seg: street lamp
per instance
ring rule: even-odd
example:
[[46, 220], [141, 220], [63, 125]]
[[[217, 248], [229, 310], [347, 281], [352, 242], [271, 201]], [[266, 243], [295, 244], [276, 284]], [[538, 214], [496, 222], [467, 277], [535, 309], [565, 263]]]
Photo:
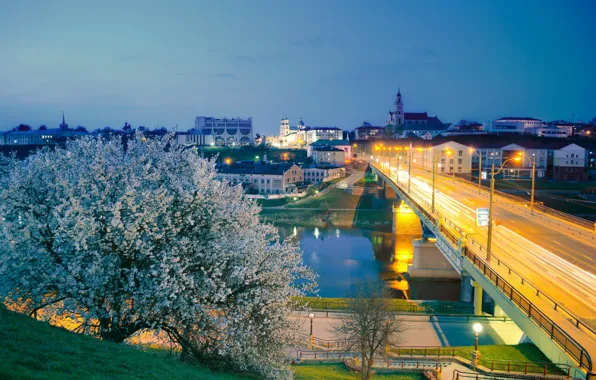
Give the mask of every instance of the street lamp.
[[260, 157], [257, 155], [256, 157], [255, 155], [255, 160], [258, 161]]
[[477, 322], [473, 324], [473, 329], [475, 333], [475, 350], [477, 353], [478, 349], [478, 341], [479, 333], [481, 333], [483, 329], [483, 326], [479, 323]]
[[411, 153], [412, 153], [408, 146], [406, 147], [408, 163], [408, 194], [412, 193], [411, 192]]
[[478, 180], [478, 190], [479, 194], [481, 193], [481, 189], [482, 171], [482, 154], [474, 149], [475, 148], [471, 148], [468, 150], [472, 153], [476, 154], [479, 158]]
[[310, 332], [309, 337], [311, 348], [312, 350], [312, 345], [314, 344], [313, 325], [313, 321], [315, 317], [315, 314], [311, 312], [311, 313], [308, 314], [308, 316], [310, 320]]
[[[455, 164], [454, 162], [452, 167], [451, 168], [453, 181], [455, 184]], [[453, 153], [454, 152], [449, 149], [446, 150], [446, 154], [449, 158], [453, 154]], [[453, 160], [455, 160], [454, 158]]]
[[479, 354], [478, 347], [478, 341], [479, 333], [481, 333], [483, 329], [483, 326], [479, 323], [477, 322], [473, 324], [473, 329], [475, 333], [475, 349], [473, 353], [473, 358], [472, 356], [474, 367], [474, 371], [476, 371], [476, 369], [480, 353]]
[[532, 216], [533, 214], [534, 205], [535, 185], [535, 180], [536, 170], [535, 172], [536, 166], [536, 158], [534, 152], [532, 155], [532, 169], [531, 180], [532, 178], [531, 187], [531, 194], [530, 209]]
[[518, 156], [510, 158], [504, 161], [501, 165], [497, 172], [495, 172], [495, 168], [494, 159], [491, 169], [491, 181], [489, 205], [488, 225], [487, 248], [487, 253], [486, 260], [490, 261], [491, 256], [492, 234], [493, 210], [494, 189], [495, 183], [495, 175], [499, 174], [503, 169], [507, 162], [512, 161], [520, 162], [522, 158], [520, 154]]

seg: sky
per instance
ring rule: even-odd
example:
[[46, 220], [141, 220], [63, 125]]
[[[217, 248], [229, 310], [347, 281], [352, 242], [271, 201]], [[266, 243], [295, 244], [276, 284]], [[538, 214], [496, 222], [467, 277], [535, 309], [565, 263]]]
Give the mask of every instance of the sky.
[[280, 118], [287, 116], [294, 125], [301, 116], [307, 125], [333, 126], [351, 130], [365, 121], [382, 126], [400, 87], [406, 112], [427, 112], [447, 123], [465, 119], [484, 121], [504, 116], [530, 116], [546, 120], [561, 119], [589, 120], [596, 116], [596, 2], [589, 0], [555, 1], [545, 0], [451, 1], [251, 0], [92, 1], [66, 0], [0, 0], [0, 130], [7, 130], [19, 124], [58, 126], [63, 110], [70, 126], [82, 125], [91, 130], [108, 126], [119, 128], [127, 121], [134, 126], [178, 128], [179, 132], [193, 127], [195, 116], [253, 117], [253, 129], [262, 134], [278, 134]]

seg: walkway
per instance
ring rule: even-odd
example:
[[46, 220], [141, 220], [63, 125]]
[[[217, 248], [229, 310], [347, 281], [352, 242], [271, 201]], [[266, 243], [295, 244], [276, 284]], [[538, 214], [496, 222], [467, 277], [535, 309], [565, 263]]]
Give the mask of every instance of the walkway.
[[[429, 316], [419, 316], [403, 315], [402, 319], [406, 329], [401, 335], [401, 339], [398, 345], [405, 346], [473, 346], [475, 337], [472, 328], [472, 321], [468, 322], [465, 317], [433, 317], [433, 321], [429, 321]], [[523, 338], [523, 333], [513, 322], [491, 321], [481, 321], [484, 329], [478, 340], [481, 345], [512, 344], [519, 344]], [[338, 339], [333, 333], [333, 328], [341, 322], [337, 313], [329, 313], [329, 317], [325, 317], [325, 313], [316, 313], [313, 322], [313, 333], [316, 338], [328, 340]], [[297, 313], [295, 320], [299, 321], [302, 333], [309, 334], [310, 322], [305, 313]]]

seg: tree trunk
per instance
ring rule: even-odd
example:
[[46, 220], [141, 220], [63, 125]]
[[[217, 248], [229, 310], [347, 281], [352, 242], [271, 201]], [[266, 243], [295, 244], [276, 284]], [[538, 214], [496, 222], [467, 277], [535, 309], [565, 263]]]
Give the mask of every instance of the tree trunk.
[[371, 378], [371, 374], [374, 361], [372, 355], [368, 361], [367, 370], [367, 375], [366, 380], [369, 380]]
[[367, 360], [363, 352], [361, 355], [361, 380], [367, 380], [368, 378], [367, 370], [366, 366], [367, 364]]

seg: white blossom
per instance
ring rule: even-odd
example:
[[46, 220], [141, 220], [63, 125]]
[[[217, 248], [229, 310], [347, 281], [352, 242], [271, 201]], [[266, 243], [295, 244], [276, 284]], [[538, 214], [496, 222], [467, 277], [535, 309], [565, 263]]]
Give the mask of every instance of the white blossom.
[[195, 150], [169, 144], [169, 138], [161, 140], [142, 139], [138, 136], [124, 143], [119, 139], [108, 140], [84, 138], [68, 142], [65, 148], [44, 149], [17, 164], [14, 160], [0, 160], [0, 224], [0, 296], [30, 305], [31, 310], [53, 302], [57, 313], [70, 313], [85, 321], [83, 328], [106, 339], [121, 341], [143, 328], [162, 328], [183, 345], [184, 351], [209, 364], [222, 362], [239, 370], [256, 371], [269, 378], [290, 377], [283, 348], [294, 326], [288, 318], [292, 310], [292, 297], [303, 295], [314, 288], [314, 275], [304, 264], [296, 241], [280, 241], [275, 227], [259, 222], [257, 203], [244, 198], [241, 187], [217, 180], [214, 161], [201, 159]]

